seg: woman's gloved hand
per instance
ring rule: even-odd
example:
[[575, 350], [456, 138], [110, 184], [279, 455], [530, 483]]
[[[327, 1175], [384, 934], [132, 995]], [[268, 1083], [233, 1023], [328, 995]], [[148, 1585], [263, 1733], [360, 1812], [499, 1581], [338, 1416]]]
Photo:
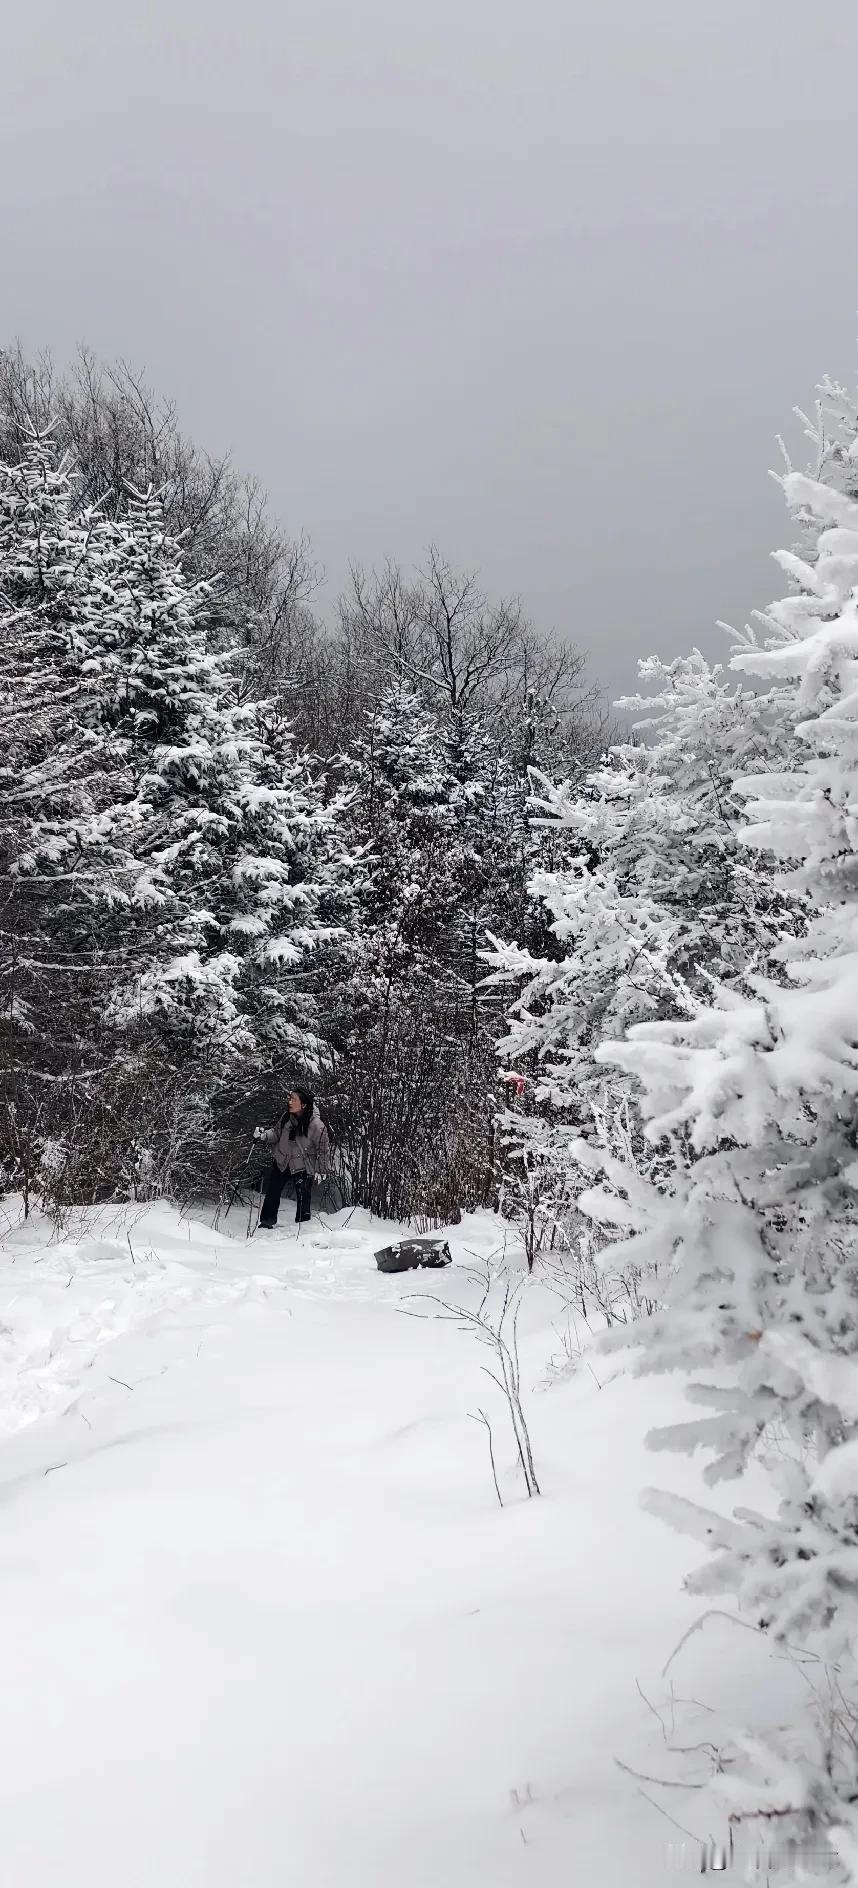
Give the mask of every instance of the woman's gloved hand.
[[253, 1130], [253, 1139], [256, 1141], [263, 1139], [267, 1130], [262, 1126], [257, 1125]]

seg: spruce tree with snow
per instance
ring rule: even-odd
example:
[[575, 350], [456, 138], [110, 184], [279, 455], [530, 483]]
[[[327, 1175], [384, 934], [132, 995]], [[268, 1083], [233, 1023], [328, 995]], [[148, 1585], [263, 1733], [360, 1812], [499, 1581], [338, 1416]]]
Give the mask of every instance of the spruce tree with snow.
[[[359, 855], [350, 937], [332, 959], [327, 1009], [333, 1056], [331, 1086], [344, 1098], [343, 1152], [354, 1196], [381, 1213], [408, 1213], [449, 1182], [447, 1136], [440, 1126], [443, 1094], [449, 1095], [454, 1132], [462, 1132], [455, 1101], [462, 1081], [464, 993], [457, 967], [450, 959], [461, 890], [458, 828], [443, 730], [435, 711], [405, 684], [387, 690], [367, 718], [366, 730], [342, 765], [351, 803], [347, 817], [353, 851]], [[423, 1169], [427, 1119], [440, 1121], [433, 1142], [433, 1170]]]
[[495, 1006], [486, 991], [480, 950], [489, 925], [507, 920], [511, 925], [522, 918], [527, 908], [526, 885], [533, 852], [520, 775], [513, 756], [478, 716], [455, 715], [447, 725], [445, 743], [450, 784], [450, 803], [455, 822], [457, 905], [449, 949], [467, 995], [473, 1036], [496, 1015]]
[[324, 1009], [317, 997], [320, 976], [331, 953], [345, 943], [363, 870], [360, 849], [350, 845], [347, 828], [349, 790], [332, 791], [309, 755], [298, 752], [283, 704], [277, 700], [233, 706], [225, 716], [221, 739], [223, 826], [217, 831], [219, 891], [213, 906], [226, 953], [238, 958], [241, 999], [249, 1046], [266, 1059], [294, 1055], [307, 1070], [316, 1071], [324, 1049]]
[[102, 674], [105, 711], [116, 739], [122, 743], [134, 791], [123, 816], [134, 826], [140, 870], [133, 894], [147, 928], [149, 949], [117, 994], [118, 1013], [126, 1020], [154, 1016], [190, 1041], [198, 1034], [217, 1037], [221, 1053], [244, 1047], [237, 990], [241, 958], [225, 946], [216, 907], [222, 893], [221, 850], [229, 835], [229, 816], [223, 803], [224, 786], [236, 769], [225, 766], [224, 723], [234, 701], [228, 657], [207, 650], [206, 625], [210, 584], [186, 580], [179, 543], [168, 534], [158, 494], [130, 492], [127, 512], [115, 526], [118, 568], [112, 612], [113, 641]]
[[207, 648], [209, 583], [186, 579], [179, 542], [168, 534], [157, 494], [130, 494], [127, 513], [116, 526], [118, 570], [111, 621], [115, 641], [101, 676], [106, 708], [136, 788], [123, 816], [130, 822], [141, 867], [134, 898], [150, 916], [150, 960], [124, 991], [123, 1012], [152, 1016], [189, 1041], [208, 1042], [222, 1057], [255, 1051], [273, 1040], [281, 1040], [290, 1005], [285, 985], [304, 955], [333, 935], [332, 906], [337, 869], [339, 801], [325, 802], [323, 784], [312, 777], [306, 757], [296, 756], [289, 722], [277, 703], [238, 704], [231, 656]]
[[528, 1070], [536, 1108], [548, 1107], [554, 1121], [558, 1167], [567, 1167], [570, 1121], [587, 1128], [595, 1110], [619, 1105], [623, 1086], [601, 1066], [595, 1054], [604, 1036], [621, 1034], [636, 1021], [682, 1011], [718, 977], [735, 982], [751, 963], [767, 963], [784, 926], [794, 924], [801, 905], [773, 887], [771, 870], [749, 865], [737, 840], [742, 808], [733, 783], [743, 764], [770, 765], [790, 727], [776, 688], [763, 695], [735, 685], [697, 652], [666, 665], [655, 658], [640, 663], [641, 681], [655, 686], [655, 693], [626, 698], [618, 705], [636, 714], [636, 730], [649, 738], [618, 743], [582, 784], [553, 782], [532, 770], [535, 826], [564, 845], [565, 853], [532, 876], [529, 892], [546, 913], [546, 933], [541, 950], [491, 939], [489, 983], [497, 987], [519, 984], [499, 1051], [514, 1068]]
[[288, 1041], [313, 1036], [312, 1000], [300, 974], [304, 956], [337, 932], [337, 885], [348, 869], [338, 828], [339, 808], [299, 756], [280, 708], [269, 704], [238, 705], [231, 658], [207, 649], [208, 584], [186, 580], [180, 545], [166, 530], [158, 495], [130, 493], [125, 515], [112, 524], [74, 515], [69, 467], [55, 464], [49, 440], [32, 439], [23, 465], [3, 474], [0, 557], [6, 628], [0, 676], [13, 736], [3, 782], [8, 1012], [33, 1040], [19, 1058], [34, 1108], [44, 1106], [35, 1044], [47, 1043], [56, 1080], [74, 1081], [96, 1036], [100, 1054], [85, 1078], [103, 1093], [134, 1081], [141, 1120], [145, 1087], [156, 1112], [173, 1089], [209, 1102], [238, 1068], [238, 1056], [284, 1054]]
[[792, 592], [766, 612], [764, 634], [750, 630], [732, 665], [791, 698], [801, 758], [783, 771], [747, 772], [740, 785], [748, 807], [742, 836], [749, 860], [777, 860], [784, 894], [809, 900], [813, 913], [803, 933], [782, 939], [771, 973], [749, 970], [741, 988], [725, 983], [681, 1018], [641, 1023], [597, 1058], [636, 1080], [651, 1141], [674, 1150], [671, 1186], [649, 1189], [611, 1162], [584, 1203], [597, 1221], [627, 1234], [611, 1255], [625, 1262], [645, 1254], [661, 1268], [663, 1308], [634, 1332], [645, 1370], [683, 1369], [693, 1373], [692, 1396], [706, 1411], [699, 1421], [651, 1437], [655, 1447], [709, 1450], [708, 1483], [738, 1475], [759, 1454], [770, 1471], [773, 1499], [767, 1512], [739, 1508], [730, 1520], [665, 1495], [650, 1495], [650, 1506], [708, 1545], [711, 1557], [687, 1582], [694, 1593], [735, 1593], [743, 1612], [781, 1644], [800, 1651], [819, 1708], [761, 1746], [734, 1752], [736, 1813], [793, 1819], [807, 1835], [824, 1830], [858, 1881], [858, 1823], [855, 1734], [858, 1717], [858, 1482], [858, 602], [858, 506], [854, 475], [858, 446], [850, 417], [810, 478], [788, 470], [782, 485], [803, 530], [805, 550], [779, 553]]
[[452, 787], [439, 720], [414, 691], [403, 685], [390, 688], [369, 715], [366, 734], [356, 742], [345, 772], [354, 789], [352, 819], [358, 833], [366, 838], [372, 848], [372, 870], [366, 881], [361, 918], [363, 928], [372, 934], [385, 962], [396, 960], [406, 968], [417, 953], [437, 951], [439, 938], [450, 924], [458, 895], [455, 852], [456, 826], [452, 803]]
[[50, 434], [25, 434], [20, 462], [0, 468], [0, 705], [4, 734], [0, 782], [0, 908], [5, 1128], [13, 1143], [32, 1149], [58, 1130], [63, 1101], [58, 1088], [70, 1078], [87, 1081], [104, 1066], [107, 1048], [103, 1016], [118, 972], [115, 932], [116, 914], [128, 915], [137, 870], [131, 833], [117, 825], [113, 812], [131, 793], [124, 751], [104, 722], [100, 665], [112, 634], [109, 625], [117, 558], [110, 528], [93, 510], [80, 512], [75, 500], [73, 467], [57, 455]]

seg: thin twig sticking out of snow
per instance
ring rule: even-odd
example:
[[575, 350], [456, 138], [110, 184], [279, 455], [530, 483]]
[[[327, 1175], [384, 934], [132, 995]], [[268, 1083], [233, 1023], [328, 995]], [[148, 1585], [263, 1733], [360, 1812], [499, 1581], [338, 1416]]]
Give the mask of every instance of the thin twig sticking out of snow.
[[485, 1412], [481, 1408], [477, 1413], [470, 1412], [471, 1419], [482, 1424], [486, 1428], [490, 1460], [493, 1480], [498, 1502], [502, 1509], [504, 1505], [499, 1486], [494, 1455], [492, 1434], [490, 1422]]
[[[518, 1454], [529, 1499], [540, 1494], [528, 1428], [521, 1402], [521, 1385], [518, 1343], [518, 1319], [523, 1279], [514, 1285], [506, 1279], [500, 1311], [493, 1314], [489, 1302], [494, 1282], [489, 1272], [471, 1268], [470, 1275], [478, 1279], [483, 1288], [481, 1300], [475, 1312], [436, 1297], [431, 1300], [438, 1318], [456, 1323], [459, 1329], [470, 1334], [494, 1352], [500, 1372], [484, 1364], [481, 1369], [501, 1391], [507, 1402]], [[427, 1315], [413, 1310], [409, 1315]]]

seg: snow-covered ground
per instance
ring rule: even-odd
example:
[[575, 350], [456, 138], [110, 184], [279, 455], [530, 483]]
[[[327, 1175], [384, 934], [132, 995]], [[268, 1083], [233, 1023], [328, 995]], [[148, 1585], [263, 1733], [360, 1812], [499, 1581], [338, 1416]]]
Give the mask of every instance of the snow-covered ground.
[[[455, 1262], [446, 1272], [381, 1276], [371, 1254], [392, 1232], [357, 1213], [247, 1242], [235, 1214], [217, 1230], [162, 1207], [90, 1211], [62, 1244], [39, 1222], [11, 1226], [0, 1249], [0, 1674], [0, 1880], [17, 1888], [225, 1888], [506, 1888], [514, 1883], [648, 1888], [664, 1881], [682, 1838], [655, 1803], [697, 1834], [716, 1828], [706, 1799], [688, 1789], [667, 1794], [618, 1767], [682, 1777], [648, 1701], [664, 1708], [663, 1663], [702, 1609], [679, 1591], [696, 1550], [638, 1509], [638, 1489], [651, 1480], [696, 1494], [689, 1464], [646, 1455], [644, 1431], [682, 1412], [679, 1386], [633, 1378], [594, 1359], [557, 1373], [574, 1341], [567, 1309], [546, 1284], [528, 1284], [521, 1314], [521, 1374], [542, 1497], [529, 1501], [516, 1471], [507, 1414], [474, 1338], [437, 1315], [437, 1298], [476, 1305], [475, 1263], [516, 1268], [497, 1218], [476, 1215], [450, 1234]], [[704, 1739], [726, 1659], [758, 1698], [761, 1681], [738, 1630], [714, 1625], [691, 1639], [676, 1687], [700, 1703], [684, 1707], [680, 1742]], [[479, 1409], [490, 1416], [504, 1508], [498, 1506]]]

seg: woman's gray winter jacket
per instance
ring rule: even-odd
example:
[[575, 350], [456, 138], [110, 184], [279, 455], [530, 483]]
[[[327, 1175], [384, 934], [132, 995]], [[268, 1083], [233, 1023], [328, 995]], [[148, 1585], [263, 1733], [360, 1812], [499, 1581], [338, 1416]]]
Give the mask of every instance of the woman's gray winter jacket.
[[273, 1148], [273, 1158], [281, 1172], [316, 1174], [327, 1178], [330, 1168], [330, 1147], [327, 1129], [316, 1107], [314, 1107], [307, 1133], [290, 1137], [290, 1126], [294, 1118], [290, 1114], [285, 1115], [279, 1127], [265, 1130], [264, 1141]]

